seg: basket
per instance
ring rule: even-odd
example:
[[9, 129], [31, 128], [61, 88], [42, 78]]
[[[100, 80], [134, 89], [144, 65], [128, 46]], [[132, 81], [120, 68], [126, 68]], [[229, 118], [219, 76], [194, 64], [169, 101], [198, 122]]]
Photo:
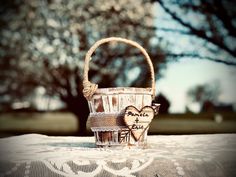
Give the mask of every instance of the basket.
[[[84, 70], [84, 74], [83, 87], [84, 85], [83, 93], [86, 98], [88, 102], [90, 113], [88, 119], [90, 123], [91, 129], [94, 133], [95, 138], [95, 142], [98, 147], [110, 146], [131, 145], [137, 145], [142, 146], [146, 144], [148, 127], [137, 142], [131, 135], [130, 130], [124, 122], [123, 117], [125, 108], [130, 105], [132, 105], [138, 109], [140, 109], [146, 106], [152, 106], [152, 101], [155, 95], [155, 81], [153, 65], [149, 56], [143, 47], [142, 47], [137, 43], [133, 41], [122, 38], [114, 37], [98, 40], [88, 51], [85, 58]], [[112, 41], [123, 42], [139, 49], [145, 57], [150, 70], [151, 76], [151, 88], [120, 87], [110, 88], [98, 88], [98, 85], [90, 82], [88, 79], [89, 63], [92, 55], [96, 48], [103, 44]], [[160, 107], [157, 104], [155, 108]]]

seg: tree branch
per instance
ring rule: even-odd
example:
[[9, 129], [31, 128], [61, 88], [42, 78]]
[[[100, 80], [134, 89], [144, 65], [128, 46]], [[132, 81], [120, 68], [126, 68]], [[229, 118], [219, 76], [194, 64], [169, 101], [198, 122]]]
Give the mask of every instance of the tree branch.
[[212, 9], [212, 4], [206, 3], [208, 8], [211, 8], [213, 12], [214, 10], [215, 12], [214, 14], [220, 19], [222, 23], [229, 33], [229, 35], [231, 35], [235, 37], [236, 35], [236, 28], [233, 26], [232, 21], [232, 17], [230, 17], [221, 0], [217, 0], [213, 2], [215, 3], [217, 8]]
[[206, 32], [204, 30], [198, 29], [194, 27], [190, 24], [183, 21], [176, 13], [172, 11], [164, 4], [162, 0], [152, 0], [152, 2], [159, 2], [159, 3], [164, 10], [175, 20], [185, 27], [189, 29], [192, 34], [198, 37], [208, 41], [213, 44], [217, 46], [226, 51], [233, 56], [236, 57], [236, 51], [231, 49], [224, 44], [223, 41], [220, 41], [213, 38], [207, 36]]
[[174, 32], [186, 35], [191, 35], [191, 33], [185, 30], [178, 29], [168, 28], [162, 27], [158, 27], [155, 29], [159, 31], [170, 32]]
[[214, 58], [207, 56], [202, 56], [197, 54], [185, 53], [177, 54], [171, 53], [167, 53], [164, 55], [171, 57], [180, 58], [184, 58], [186, 57], [200, 59], [204, 59], [216, 62], [221, 63], [232, 66], [236, 66], [236, 62], [227, 61], [220, 59]]

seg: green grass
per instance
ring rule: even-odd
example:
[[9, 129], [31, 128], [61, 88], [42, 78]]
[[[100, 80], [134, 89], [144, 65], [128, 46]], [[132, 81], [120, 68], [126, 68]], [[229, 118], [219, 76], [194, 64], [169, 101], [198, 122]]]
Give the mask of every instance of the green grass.
[[234, 120], [226, 120], [220, 123], [215, 122], [214, 120], [208, 119], [188, 119], [168, 118], [162, 119], [154, 119], [151, 124], [150, 129], [150, 134], [185, 134], [206, 133], [236, 133], [236, 121]]
[[[202, 120], [213, 120], [215, 115], [218, 113], [204, 113], [196, 114], [190, 113], [186, 113], [184, 114], [170, 114], [162, 115], [158, 115], [157, 118], [166, 119], [166, 118], [169, 119], [167, 118], [173, 119], [171, 118], [176, 119], [185, 119]], [[224, 112], [226, 113], [220, 113], [223, 117], [224, 120], [235, 120], [236, 122], [236, 113], [228, 112]]]
[[73, 114], [67, 113], [12, 113], [14, 114], [8, 113], [10, 114], [0, 114], [0, 132], [4, 133], [5, 134], [11, 134], [32, 133], [55, 134], [61, 135], [74, 134], [77, 130], [77, 120]]
[[[77, 120], [73, 114], [69, 113], [61, 113], [18, 113], [0, 114], [0, 136], [6, 136], [18, 134], [29, 133], [39, 133], [51, 135], [75, 135], [78, 126]], [[180, 114], [162, 115], [158, 115], [152, 122], [149, 130], [149, 134], [182, 134], [205, 133], [236, 133], [236, 114], [229, 113], [227, 114], [223, 114], [223, 120], [221, 123], [217, 123], [214, 119], [213, 114]]]

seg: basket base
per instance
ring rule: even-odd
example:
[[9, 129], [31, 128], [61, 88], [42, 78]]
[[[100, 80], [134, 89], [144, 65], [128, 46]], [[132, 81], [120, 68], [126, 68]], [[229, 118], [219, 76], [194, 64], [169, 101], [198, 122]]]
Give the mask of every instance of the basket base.
[[128, 147], [132, 148], [135, 147], [139, 147], [143, 148], [147, 146], [147, 129], [143, 134], [137, 142], [135, 139], [132, 135], [131, 130], [126, 127], [120, 127], [118, 130], [116, 126], [113, 130], [112, 127], [107, 128], [107, 131], [103, 126], [103, 129], [92, 128], [93, 133], [94, 131], [95, 143], [97, 147], [111, 147], [113, 147], [111, 148], [120, 147]]

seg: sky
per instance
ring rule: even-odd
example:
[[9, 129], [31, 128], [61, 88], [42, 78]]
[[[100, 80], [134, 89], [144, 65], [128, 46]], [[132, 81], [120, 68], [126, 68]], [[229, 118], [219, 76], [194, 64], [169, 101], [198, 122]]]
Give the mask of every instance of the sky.
[[[157, 81], [156, 85], [157, 89], [157, 93], [163, 93], [171, 103], [171, 106], [169, 110], [172, 113], [180, 113], [185, 111], [185, 107], [187, 103], [186, 96], [186, 91], [193, 86], [206, 83], [210, 83], [215, 81], [219, 81], [221, 93], [219, 98], [220, 102], [225, 103], [232, 103], [236, 104], [236, 93], [235, 95], [236, 87], [236, 67], [224, 65], [224, 64], [214, 62], [206, 60], [188, 59], [184, 59], [177, 62], [172, 62], [167, 65], [167, 69], [163, 73], [163, 77]], [[198, 112], [200, 107], [196, 104], [194, 104], [190, 107], [193, 111]]]
[[[223, 64], [202, 59], [185, 58], [177, 61], [169, 62], [167, 65], [167, 69], [163, 71], [163, 77], [156, 82], [157, 94], [163, 93], [171, 103], [171, 106], [169, 110], [172, 113], [181, 113], [185, 111], [185, 107], [187, 103], [186, 92], [191, 88], [197, 85], [218, 81], [220, 85], [221, 94], [218, 100], [223, 103], [233, 103], [236, 111], [236, 93], [235, 95], [236, 87], [236, 67], [230, 66]], [[172, 44], [171, 52], [176, 53], [196, 51], [204, 51], [203, 45], [195, 38], [190, 38], [186, 36], [176, 33], [170, 33], [163, 31], [157, 31], [157, 36], [161, 36]], [[155, 19], [154, 22], [157, 27], [161, 28], [184, 29], [184, 28], [174, 21], [171, 18], [160, 6], [157, 2], [154, 8]], [[198, 112], [200, 108], [198, 104], [191, 104], [190, 108], [195, 112]], [[190, 20], [194, 23], [198, 23], [195, 17], [188, 17], [195, 20]]]

